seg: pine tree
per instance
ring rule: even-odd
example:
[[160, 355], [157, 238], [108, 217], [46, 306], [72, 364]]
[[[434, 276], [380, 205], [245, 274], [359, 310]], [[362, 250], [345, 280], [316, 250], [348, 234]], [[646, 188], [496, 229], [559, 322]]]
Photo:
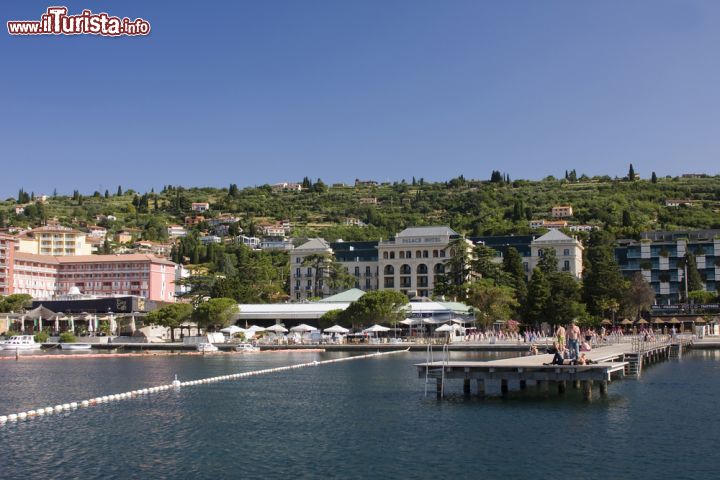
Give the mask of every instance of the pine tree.
[[635, 181], [636, 175], [632, 164], [630, 164], [628, 174], [628, 180], [631, 181]]
[[106, 189], [104, 193], [104, 198], [107, 198], [105, 199], [109, 198], [109, 191]]
[[627, 210], [623, 210], [622, 215], [622, 226], [625, 227], [631, 227], [632, 225], [632, 221], [630, 212]]
[[537, 266], [533, 271], [532, 276], [528, 285], [527, 299], [524, 310], [524, 317], [526, 321], [540, 323], [538, 322], [549, 320], [545, 318], [546, 306], [549, 300], [551, 293], [549, 283], [544, 273]]
[[118, 196], [118, 197], [123, 195], [123, 192], [121, 186], [118, 186], [116, 196]]
[[509, 247], [506, 252], [503, 259], [503, 269], [510, 277], [511, 286], [514, 288], [517, 299], [522, 306], [527, 298], [527, 284], [526, 277], [523, 265], [522, 258], [517, 250], [513, 247]]
[[651, 177], [651, 182], [654, 184], [658, 183], [657, 182], [657, 176], [655, 172], [653, 170]]

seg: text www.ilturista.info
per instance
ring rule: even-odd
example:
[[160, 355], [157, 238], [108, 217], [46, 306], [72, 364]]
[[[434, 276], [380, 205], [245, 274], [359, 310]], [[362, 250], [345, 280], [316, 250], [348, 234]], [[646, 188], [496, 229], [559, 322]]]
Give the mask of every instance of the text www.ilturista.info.
[[104, 12], [96, 14], [85, 8], [80, 15], [68, 15], [67, 7], [48, 7], [46, 13], [42, 15], [40, 21], [7, 21], [8, 33], [12, 35], [73, 35], [86, 34], [108, 36], [144, 36], [150, 33], [150, 23], [142, 18], [133, 19], [111, 16]]

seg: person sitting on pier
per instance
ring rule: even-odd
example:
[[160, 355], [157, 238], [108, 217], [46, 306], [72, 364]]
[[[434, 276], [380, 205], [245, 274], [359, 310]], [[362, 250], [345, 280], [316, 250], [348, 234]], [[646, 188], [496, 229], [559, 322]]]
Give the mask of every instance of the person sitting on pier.
[[557, 342], [554, 342], [552, 347], [548, 348], [547, 353], [554, 355], [553, 359], [551, 363], [545, 363], [542, 365], [563, 365], [565, 361], [561, 353]]
[[591, 346], [588, 340], [585, 341], [581, 343], [580, 350], [582, 352], [587, 352], [591, 351]]

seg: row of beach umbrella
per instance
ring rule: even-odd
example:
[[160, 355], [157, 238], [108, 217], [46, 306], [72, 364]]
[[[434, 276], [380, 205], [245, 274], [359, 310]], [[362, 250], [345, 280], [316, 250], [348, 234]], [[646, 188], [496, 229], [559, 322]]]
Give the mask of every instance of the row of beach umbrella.
[[[678, 324], [685, 323], [674, 317], [668, 320], [657, 317], [651, 322], [650, 322], [642, 318], [636, 322], [626, 318], [619, 322], [620, 325], [631, 325], [636, 324], [643, 325], [651, 323], [656, 324]], [[692, 321], [695, 323], [706, 323], [705, 319], [701, 317], [697, 317]], [[611, 325], [613, 324], [612, 320], [607, 319], [602, 320], [602, 324], [607, 325]]]

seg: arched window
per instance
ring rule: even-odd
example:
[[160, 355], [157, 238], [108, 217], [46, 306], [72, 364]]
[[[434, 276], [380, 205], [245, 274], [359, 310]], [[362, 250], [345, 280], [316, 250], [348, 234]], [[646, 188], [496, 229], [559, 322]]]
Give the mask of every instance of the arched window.
[[408, 265], [407, 264], [403, 264], [400, 269], [400, 274], [404, 275], [408, 275], [411, 274], [411, 267]]
[[427, 265], [423, 264], [421, 264], [417, 266], [417, 274], [419, 274], [423, 275], [428, 273], [428, 269]]
[[445, 268], [444, 264], [440, 263], [438, 264], [436, 264], [433, 269], [435, 274], [441, 274], [445, 272]]
[[384, 274], [387, 275], [393, 275], [394, 273], [394, 267], [391, 265], [386, 265], [384, 268]]

